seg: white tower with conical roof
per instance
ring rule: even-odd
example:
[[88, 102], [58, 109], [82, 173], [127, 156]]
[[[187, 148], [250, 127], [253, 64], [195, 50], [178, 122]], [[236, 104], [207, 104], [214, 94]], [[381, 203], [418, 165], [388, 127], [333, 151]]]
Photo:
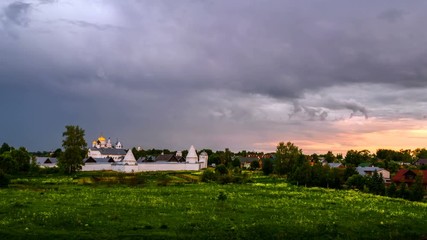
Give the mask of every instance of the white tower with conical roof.
[[190, 150], [189, 148], [188, 153], [186, 157], [186, 162], [189, 163], [198, 163], [198, 159], [199, 160], [195, 149], [193, 145], [191, 145]]
[[135, 158], [131, 149], [129, 149], [123, 160], [119, 161], [123, 164], [126, 165], [136, 165], [137, 163]]

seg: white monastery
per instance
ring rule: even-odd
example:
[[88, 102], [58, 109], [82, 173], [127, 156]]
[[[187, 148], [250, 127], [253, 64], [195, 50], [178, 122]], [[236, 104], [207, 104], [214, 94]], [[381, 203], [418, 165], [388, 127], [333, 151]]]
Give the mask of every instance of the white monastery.
[[176, 154], [162, 154], [154, 158], [154, 157], [141, 158], [136, 160], [130, 148], [126, 153], [122, 145], [118, 140], [114, 147], [111, 142], [109, 137], [107, 141], [102, 135], [97, 140], [92, 141], [92, 146], [88, 151], [88, 158], [83, 159], [82, 171], [92, 171], [109, 170], [121, 172], [127, 172], [160, 171], [198, 170], [208, 167], [208, 156], [206, 152], [202, 152], [199, 157], [193, 145], [191, 146], [186, 157], [184, 158], [179, 150]]
[[[141, 158], [136, 161], [131, 149], [125, 150], [119, 140], [114, 146], [111, 142], [110, 138], [106, 139], [102, 136], [97, 139], [92, 142], [92, 146], [88, 150], [88, 157], [83, 160], [82, 171], [99, 171], [106, 170], [130, 173], [134, 172], [155, 171], [169, 171], [192, 170], [199, 170], [207, 167], [208, 163], [208, 156], [206, 152], [202, 152], [198, 157], [195, 147], [191, 146], [185, 159], [180, 151], [179, 151], [174, 154], [162, 154], [156, 157], [151, 156]], [[53, 158], [38, 158], [37, 163], [42, 167], [56, 167], [57, 160]]]
[[92, 146], [88, 151], [88, 157], [97, 158], [111, 158], [115, 161], [119, 161], [119, 160], [123, 159], [126, 154], [126, 152], [123, 148], [123, 147], [119, 140], [114, 146], [113, 146], [109, 137], [107, 141], [102, 135], [97, 139], [92, 142]]

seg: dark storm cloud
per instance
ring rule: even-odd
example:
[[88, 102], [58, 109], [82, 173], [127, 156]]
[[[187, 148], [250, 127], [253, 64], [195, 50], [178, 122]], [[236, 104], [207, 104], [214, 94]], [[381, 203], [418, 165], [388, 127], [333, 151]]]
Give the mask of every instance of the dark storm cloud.
[[[407, 30], [407, 25], [415, 24], [419, 26], [419, 21], [425, 18], [415, 5], [396, 4], [398, 7], [409, 7], [407, 21], [396, 22], [393, 27], [381, 20], [401, 18], [403, 10], [396, 9], [392, 11], [385, 5], [373, 4], [368, 11], [361, 3], [317, 2], [310, 3], [285, 1], [271, 1], [269, 5], [258, 1], [233, 2], [216, 1], [200, 2], [182, 2], [172, 6], [162, 1], [135, 6], [131, 9], [124, 4], [119, 3], [126, 19], [129, 23], [146, 30], [150, 33], [150, 23], [174, 41], [167, 43], [166, 48], [173, 46], [176, 54], [189, 56], [188, 62], [180, 62], [175, 65], [188, 74], [168, 76], [163, 73], [164, 80], [173, 85], [177, 79], [182, 83], [195, 84], [201, 79], [207, 80], [198, 86], [210, 88], [218, 86], [243, 92], [264, 94], [279, 98], [297, 98], [304, 92], [336, 85], [349, 85], [355, 83], [374, 83], [393, 84], [402, 87], [425, 87], [427, 83], [424, 68], [427, 61], [426, 48], [423, 42], [427, 37], [420, 28], [412, 27]], [[142, 31], [141, 38], [147, 32]]]
[[[414, 91], [427, 88], [427, 36], [423, 24], [427, 19], [425, 1], [378, 1], [374, 2], [348, 1], [257, 1], [253, 0], [179, 1], [42, 1], [0, 2], [0, 87], [7, 86], [17, 92], [23, 85], [30, 93], [33, 86], [37, 91], [30, 96], [46, 96], [26, 101], [24, 93], [18, 93], [30, 106], [39, 104], [49, 106], [47, 96], [55, 95], [57, 112], [68, 117], [57, 117], [62, 125], [69, 117], [68, 112], [90, 117], [76, 117], [92, 134], [111, 129], [113, 137], [125, 132], [129, 142], [138, 141], [142, 135], [155, 144], [161, 145], [173, 138], [177, 142], [195, 127], [201, 131], [215, 124], [217, 132], [238, 134], [239, 129], [246, 133], [264, 124], [281, 124], [279, 130], [290, 131], [284, 124], [294, 124], [307, 129], [318, 121], [323, 123], [344, 117], [401, 116], [427, 115], [404, 100], [404, 93], [421, 107], [427, 101], [423, 95], [413, 95]], [[14, 110], [14, 103], [2, 96], [6, 108]], [[379, 86], [374, 93], [360, 88], [359, 86]], [[202, 137], [190, 133], [188, 139]], [[398, 108], [406, 108], [405, 113], [399, 112]], [[169, 136], [178, 131], [181, 136]], [[221, 136], [211, 137], [223, 140]], [[340, 93], [334, 92], [338, 86]], [[217, 122], [209, 120], [212, 116]]]
[[378, 18], [383, 19], [392, 23], [393, 23], [397, 21], [402, 19], [404, 15], [404, 13], [402, 10], [396, 9], [390, 9], [383, 12], [378, 15]]
[[28, 13], [31, 9], [31, 4], [17, 1], [19, 2], [14, 2], [8, 5], [3, 11], [5, 18], [6, 16], [6, 21], [22, 26], [27, 26], [30, 20], [29, 19], [27, 15]]

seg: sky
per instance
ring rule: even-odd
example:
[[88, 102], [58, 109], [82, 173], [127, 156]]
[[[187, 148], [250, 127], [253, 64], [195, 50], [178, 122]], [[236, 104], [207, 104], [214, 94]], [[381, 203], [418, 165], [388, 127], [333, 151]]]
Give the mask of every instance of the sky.
[[51, 150], [61, 147], [65, 125], [77, 125], [84, 128], [88, 144], [101, 134], [115, 141], [119, 139], [125, 147], [186, 149], [191, 145], [200, 148], [273, 152], [279, 142], [293, 142], [306, 153], [344, 153], [348, 150], [409, 149], [427, 146], [427, 30], [427, 2], [420, 0], [408, 1], [386, 0], [373, 1], [325, 0], [297, 1], [289, 0], [139, 0], [26, 0], [21, 1], [1, 0], [0, 6], [0, 140], [16, 147], [23, 146], [32, 151]]

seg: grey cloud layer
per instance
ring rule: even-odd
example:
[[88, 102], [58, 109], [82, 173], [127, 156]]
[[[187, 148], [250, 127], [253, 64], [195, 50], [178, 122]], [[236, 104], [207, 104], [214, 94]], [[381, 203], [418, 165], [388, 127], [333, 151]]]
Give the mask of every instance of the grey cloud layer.
[[[394, 109], [406, 107], [408, 103], [395, 103], [401, 97], [379, 92], [364, 97], [357, 93], [370, 94], [357, 86], [382, 86], [383, 91], [405, 90], [409, 92], [427, 88], [427, 36], [423, 24], [427, 19], [425, 1], [378, 1], [374, 3], [357, 1], [255, 1], [249, 0], [224, 1], [7, 1], [0, 4], [0, 85], [27, 86], [37, 86], [40, 96], [57, 91], [70, 99], [84, 98], [92, 103], [79, 106], [83, 114], [94, 114], [100, 118], [112, 118], [101, 127], [112, 128], [118, 116], [106, 114], [112, 108], [122, 108], [121, 114], [134, 121], [134, 127], [145, 124], [152, 128], [163, 127], [172, 132], [180, 128], [191, 129], [191, 121], [207, 121], [202, 113], [197, 119], [189, 117], [193, 111], [204, 111], [219, 123], [208, 122], [226, 130], [230, 128], [227, 118], [241, 122], [240, 130], [273, 122], [281, 122], [286, 125], [297, 119], [313, 121], [337, 120], [342, 116], [369, 116], [393, 117], [394, 110], [378, 107], [388, 105]], [[412, 101], [424, 105], [427, 100], [422, 96], [411, 96]], [[405, 113], [397, 114], [415, 117], [415, 110], [408, 109]], [[142, 127], [153, 139], [157, 132]], [[331, 92], [336, 87], [345, 92], [338, 94]], [[85, 119], [88, 128], [99, 129]], [[127, 137], [137, 140], [139, 136], [128, 133]], [[156, 139], [154, 144], [163, 144], [167, 140]], [[220, 96], [227, 101], [215, 101], [214, 96]], [[277, 108], [264, 107], [270, 104], [279, 104]], [[309, 100], [319, 93], [317, 102]], [[163, 120], [156, 122], [154, 115]], [[259, 122], [244, 121], [251, 118]]]

